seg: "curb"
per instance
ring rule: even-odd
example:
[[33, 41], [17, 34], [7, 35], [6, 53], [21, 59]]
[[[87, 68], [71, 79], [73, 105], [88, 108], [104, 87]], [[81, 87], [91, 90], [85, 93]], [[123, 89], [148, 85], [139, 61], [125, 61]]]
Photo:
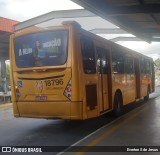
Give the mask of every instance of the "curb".
[[13, 104], [11, 103], [3, 103], [5, 104], [0, 104], [0, 109], [8, 107], [12, 107]]

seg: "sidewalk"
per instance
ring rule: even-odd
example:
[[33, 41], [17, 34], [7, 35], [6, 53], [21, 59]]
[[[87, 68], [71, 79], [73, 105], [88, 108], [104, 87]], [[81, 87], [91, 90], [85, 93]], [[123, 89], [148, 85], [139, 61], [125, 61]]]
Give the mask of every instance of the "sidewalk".
[[2, 92], [0, 92], [0, 104], [9, 103], [11, 102], [11, 92], [9, 90], [6, 94]]
[[6, 94], [5, 94], [2, 92], [0, 92], [0, 109], [3, 108], [7, 107], [11, 107], [12, 106], [11, 99], [11, 92], [9, 92]]
[[[160, 150], [160, 147], [158, 147], [160, 143], [160, 97], [156, 98], [147, 102], [147, 103], [140, 107], [135, 109], [129, 113], [126, 114], [114, 121], [91, 134], [81, 140], [75, 144], [72, 145], [70, 149], [71, 149], [74, 145], [73, 150], [75, 146], [80, 146], [80, 149], [73, 153], [69, 152], [65, 152], [65, 154], [84, 155], [95, 152], [95, 154], [100, 154], [104, 152], [109, 155], [117, 155], [117, 153], [121, 155], [128, 154], [126, 148], [126, 147], [131, 148], [137, 148], [137, 152], [140, 152], [140, 154], [143, 154], [143, 151], [145, 151], [144, 153], [148, 152], [149, 154], [150, 155], [154, 155], [159, 154]], [[154, 148], [159, 151], [157, 153], [153, 152], [149, 152], [149, 148]], [[132, 154], [135, 154], [134, 150], [129, 152]], [[146, 150], [140, 150], [142, 149], [140, 148], [144, 148]], [[120, 149], [122, 152], [117, 151]], [[110, 150], [112, 151], [107, 151]]]
[[8, 107], [12, 107], [13, 104], [11, 103], [0, 103], [0, 109]]

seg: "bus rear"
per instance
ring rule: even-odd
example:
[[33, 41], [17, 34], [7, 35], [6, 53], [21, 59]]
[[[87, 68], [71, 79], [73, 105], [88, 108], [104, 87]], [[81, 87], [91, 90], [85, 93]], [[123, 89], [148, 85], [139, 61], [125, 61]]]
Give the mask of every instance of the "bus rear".
[[16, 33], [11, 36], [10, 41], [10, 49], [11, 71], [12, 100], [13, 102], [14, 116], [17, 117], [45, 118], [52, 118], [75, 119], [81, 119], [81, 111], [79, 107], [78, 108], [79, 110], [75, 113], [70, 111], [74, 111], [71, 105], [73, 105], [72, 100], [72, 69], [71, 65], [72, 61], [71, 57], [72, 53], [72, 46], [72, 41], [69, 36], [71, 33], [69, 26], [63, 26], [55, 28], [48, 30], [40, 30], [32, 32], [26, 33]]

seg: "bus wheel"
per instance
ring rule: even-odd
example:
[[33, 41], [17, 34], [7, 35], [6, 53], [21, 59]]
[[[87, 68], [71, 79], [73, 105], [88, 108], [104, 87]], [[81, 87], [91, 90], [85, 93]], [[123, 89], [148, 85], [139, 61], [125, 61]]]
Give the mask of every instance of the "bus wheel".
[[120, 93], [118, 92], [116, 92], [114, 99], [114, 109], [113, 109], [115, 117], [116, 116], [120, 116], [122, 113], [122, 97]]
[[148, 101], [149, 99], [149, 89], [148, 87], [147, 94], [144, 98], [144, 101]]

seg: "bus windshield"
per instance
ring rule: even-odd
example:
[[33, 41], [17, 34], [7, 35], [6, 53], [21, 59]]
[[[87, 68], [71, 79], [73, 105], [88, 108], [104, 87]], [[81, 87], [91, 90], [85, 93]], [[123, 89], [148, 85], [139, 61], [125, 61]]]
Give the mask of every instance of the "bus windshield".
[[68, 32], [65, 30], [52, 30], [54, 31], [49, 31], [34, 33], [19, 37], [18, 37], [14, 39], [14, 50], [17, 68], [22, 68], [37, 67], [44, 66], [56, 66], [65, 64], [65, 63], [67, 59], [67, 50], [68, 44], [67, 46], [68, 38]]

